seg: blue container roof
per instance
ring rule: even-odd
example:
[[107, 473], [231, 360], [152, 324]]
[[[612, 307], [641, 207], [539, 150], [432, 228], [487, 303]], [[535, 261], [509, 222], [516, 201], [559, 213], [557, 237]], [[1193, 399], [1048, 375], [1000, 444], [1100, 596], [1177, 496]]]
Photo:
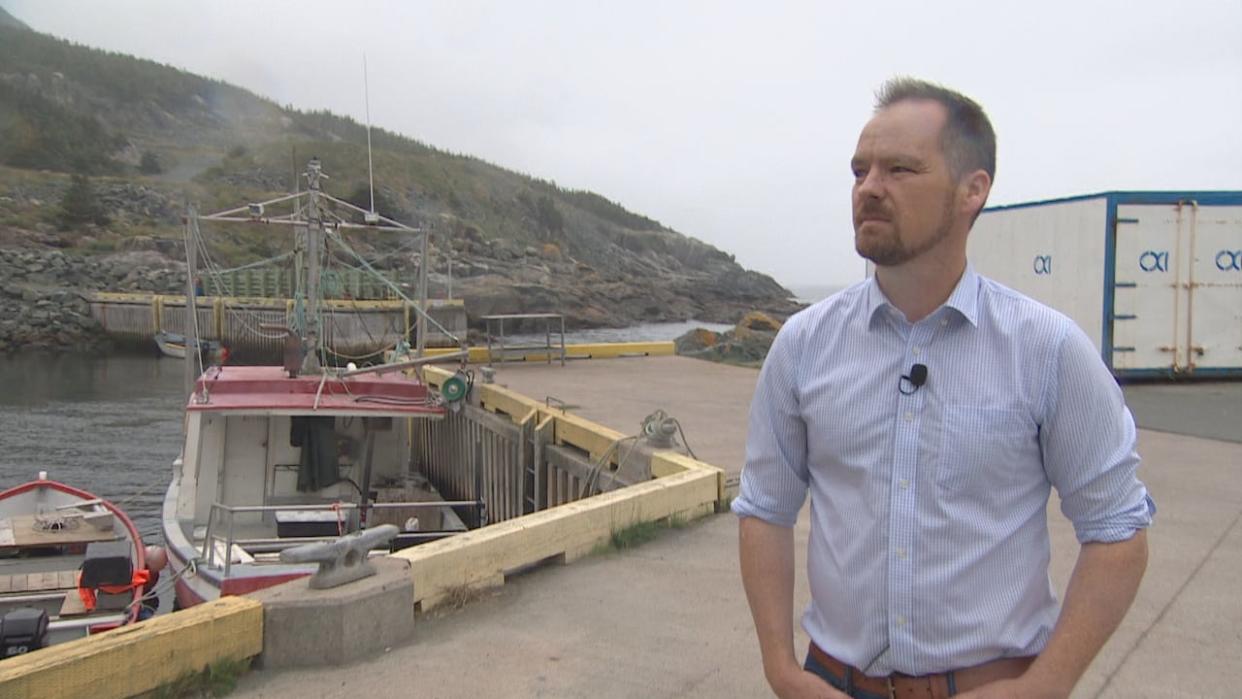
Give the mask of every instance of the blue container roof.
[[1194, 201], [1200, 205], [1242, 205], [1242, 190], [1197, 190], [1141, 191], [1127, 190], [1125, 191], [1108, 191], [1089, 194], [985, 207], [984, 212], [1009, 210], [1097, 199], [1106, 199], [1116, 204], [1174, 204], [1181, 202]]

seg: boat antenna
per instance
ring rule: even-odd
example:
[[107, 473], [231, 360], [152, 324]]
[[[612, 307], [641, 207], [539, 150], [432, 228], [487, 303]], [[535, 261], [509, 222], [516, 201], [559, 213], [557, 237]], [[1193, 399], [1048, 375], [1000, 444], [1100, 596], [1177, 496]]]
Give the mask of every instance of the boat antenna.
[[371, 121], [369, 111], [369, 83], [366, 53], [363, 51], [364, 75], [364, 97], [366, 121], [367, 148], [368, 156], [368, 172], [370, 196], [370, 211], [373, 217], [376, 212], [375, 206], [373, 168], [371, 133]]

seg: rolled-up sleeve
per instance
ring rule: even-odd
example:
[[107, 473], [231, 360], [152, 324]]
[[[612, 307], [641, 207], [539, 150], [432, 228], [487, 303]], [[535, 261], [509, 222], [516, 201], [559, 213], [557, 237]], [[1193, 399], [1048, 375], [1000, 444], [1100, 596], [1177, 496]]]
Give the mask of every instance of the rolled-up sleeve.
[[1134, 421], [1118, 385], [1101, 360], [1093, 344], [1077, 326], [1072, 323], [1051, 362], [1046, 386], [1044, 418], [1040, 432], [1046, 474], [1061, 497], [1061, 510], [1073, 524], [1079, 543], [1099, 542], [1108, 543], [1127, 539], [1151, 524], [1156, 508], [1144, 484], [1136, 477], [1140, 459], [1136, 449], [1137, 433]]
[[806, 426], [800, 414], [797, 383], [798, 333], [796, 315], [778, 334], [765, 360], [750, 409], [745, 462], [742, 473], [739, 497], [733, 501], [732, 511], [740, 517], [755, 517], [779, 526], [792, 527], [805, 500], [808, 482]]

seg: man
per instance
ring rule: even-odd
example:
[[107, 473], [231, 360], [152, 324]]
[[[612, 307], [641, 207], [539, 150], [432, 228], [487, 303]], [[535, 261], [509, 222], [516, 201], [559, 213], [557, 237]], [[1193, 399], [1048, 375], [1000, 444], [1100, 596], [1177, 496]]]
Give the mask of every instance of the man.
[[[855, 250], [876, 265], [874, 276], [792, 317], [779, 334], [763, 367], [751, 409], [746, 462], [734, 510], [740, 517], [740, 566], [761, 649], [765, 677], [780, 697], [1066, 697], [1132, 603], [1147, 562], [1145, 529], [1156, 511], [1136, 473], [1135, 427], [1116, 384], [1087, 338], [1068, 318], [977, 274], [966, 260], [967, 234], [989, 195], [995, 168], [995, 133], [981, 107], [961, 94], [921, 81], [895, 78], [880, 90], [875, 114], [862, 131], [852, 163]], [[1050, 555], [1046, 505], [1053, 486], [1082, 546], [1062, 607], [1059, 611], [1047, 572]], [[811, 499], [808, 569], [812, 600], [801, 621], [812, 642], [803, 666], [796, 658], [792, 632], [794, 561], [792, 528], [809, 489]]]

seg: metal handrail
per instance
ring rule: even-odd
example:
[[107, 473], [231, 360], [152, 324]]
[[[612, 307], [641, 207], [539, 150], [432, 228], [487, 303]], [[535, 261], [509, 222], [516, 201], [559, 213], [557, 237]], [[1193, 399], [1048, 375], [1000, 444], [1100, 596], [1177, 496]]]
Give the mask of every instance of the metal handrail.
[[[224, 577], [227, 578], [231, 571], [232, 547], [240, 543], [253, 544], [266, 547], [278, 545], [282, 539], [237, 539], [234, 535], [234, 515], [238, 513], [289, 511], [332, 511], [357, 510], [362, 507], [357, 503], [345, 502], [325, 504], [252, 505], [246, 506], [230, 506], [215, 501], [210, 507], [207, 525], [202, 546], [202, 556], [209, 568], [215, 565], [216, 554], [212, 534], [218, 511], [227, 516], [227, 535], [224, 539], [223, 563]], [[476, 507], [481, 509], [486, 505], [480, 500], [460, 501], [425, 501], [403, 502], [368, 503], [367, 509], [424, 508], [457, 507]], [[338, 537], [289, 537], [290, 546], [317, 541], [330, 541]]]

